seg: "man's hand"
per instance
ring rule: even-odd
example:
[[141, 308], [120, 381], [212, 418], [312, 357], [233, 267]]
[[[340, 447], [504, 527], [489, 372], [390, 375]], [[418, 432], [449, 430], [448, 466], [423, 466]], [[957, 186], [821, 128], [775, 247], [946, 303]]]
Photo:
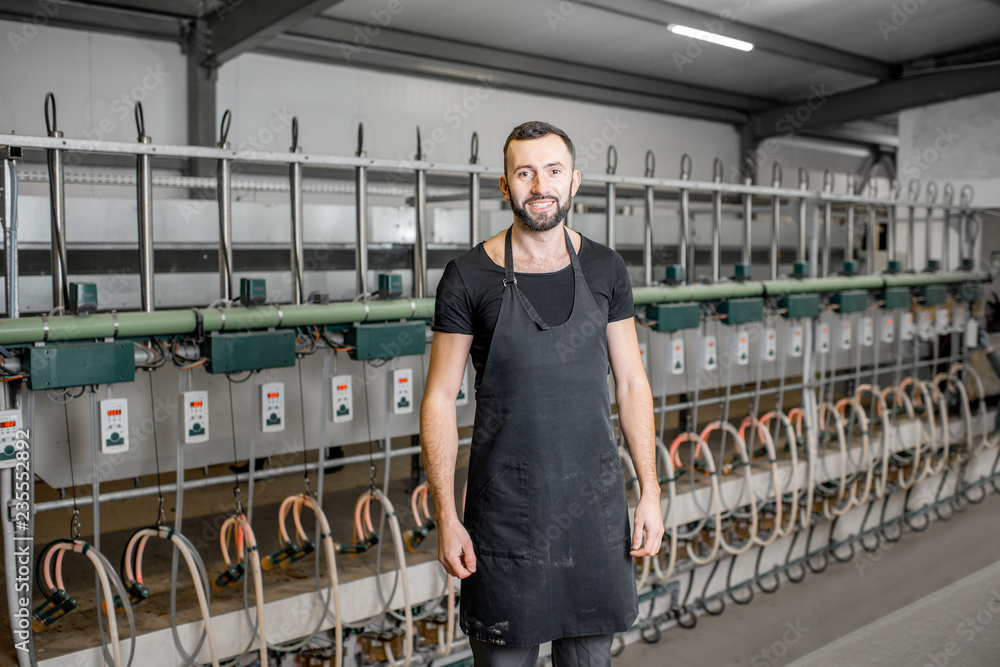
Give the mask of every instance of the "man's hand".
[[635, 509], [631, 556], [638, 558], [646, 556], [652, 556], [658, 553], [664, 532], [664, 527], [660, 503], [659, 494], [643, 494], [640, 499]]
[[467, 531], [458, 519], [454, 518], [450, 521], [438, 524], [438, 559], [449, 574], [460, 579], [466, 578], [476, 572], [476, 559], [471, 539]]

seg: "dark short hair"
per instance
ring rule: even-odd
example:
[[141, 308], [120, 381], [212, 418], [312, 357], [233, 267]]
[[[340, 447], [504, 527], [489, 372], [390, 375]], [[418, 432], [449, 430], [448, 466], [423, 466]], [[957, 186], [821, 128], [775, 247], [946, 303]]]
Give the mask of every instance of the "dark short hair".
[[571, 170], [575, 164], [575, 149], [572, 141], [564, 131], [548, 123], [541, 121], [528, 121], [514, 128], [508, 136], [503, 148], [504, 164], [504, 173], [507, 174], [507, 153], [509, 144], [515, 140], [526, 140], [537, 139], [552, 134], [559, 136], [566, 146], [571, 156]]

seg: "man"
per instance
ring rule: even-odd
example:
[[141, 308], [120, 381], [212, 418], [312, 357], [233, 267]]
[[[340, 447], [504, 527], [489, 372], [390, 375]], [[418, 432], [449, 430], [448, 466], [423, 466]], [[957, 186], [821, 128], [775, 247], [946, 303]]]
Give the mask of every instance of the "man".
[[[534, 666], [539, 644], [552, 640], [555, 667], [609, 665], [612, 634], [629, 629], [637, 614], [633, 559], [658, 553], [663, 532], [655, 459], [652, 397], [638, 350], [631, 285], [621, 256], [565, 227], [564, 220], [581, 180], [570, 138], [548, 123], [530, 122], [516, 127], [506, 141], [500, 187], [514, 214], [513, 226], [450, 262], [438, 287], [431, 358], [421, 412], [421, 438], [438, 528], [438, 558], [449, 573], [461, 579], [461, 626], [470, 638], [477, 667]], [[457, 517], [454, 481], [458, 441], [455, 403], [470, 350], [476, 370], [476, 414], [463, 523]], [[611, 416], [607, 385], [608, 365], [614, 376], [620, 424], [637, 470], [641, 493], [630, 532], [623, 476]]]

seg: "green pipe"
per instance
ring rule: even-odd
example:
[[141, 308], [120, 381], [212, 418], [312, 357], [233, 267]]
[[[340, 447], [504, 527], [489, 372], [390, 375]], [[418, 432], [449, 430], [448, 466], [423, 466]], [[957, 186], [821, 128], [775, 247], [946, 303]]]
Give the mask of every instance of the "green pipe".
[[[737, 282], [703, 285], [637, 287], [633, 291], [635, 305], [687, 301], [708, 301], [732, 298], [801, 293], [824, 293], [855, 289], [870, 290], [888, 287], [914, 287], [932, 284], [948, 284], [991, 281], [992, 275], [988, 270], [946, 274], [897, 274], [881, 276], [860, 276]], [[434, 311], [434, 298], [360, 302], [341, 302], [322, 305], [313, 304], [217, 309], [199, 309], [205, 332], [220, 331], [234, 332], [282, 327], [292, 327], [400, 320], [415, 318], [430, 319]], [[126, 338], [187, 334], [196, 331], [195, 309], [150, 312], [105, 313], [83, 316], [26, 317], [0, 320], [0, 344], [14, 344], [47, 341], [67, 342], [117, 337]]]
[[887, 287], [914, 287], [933, 284], [947, 284], [991, 281], [990, 271], [975, 271], [945, 274], [896, 274], [880, 276], [840, 276], [821, 278], [790, 279], [767, 281], [755, 281], [677, 286], [661, 286], [639, 287], [632, 289], [635, 305], [689, 301], [710, 301], [723, 299], [760, 296], [777, 296], [802, 293], [824, 293], [851, 290], [872, 290]]

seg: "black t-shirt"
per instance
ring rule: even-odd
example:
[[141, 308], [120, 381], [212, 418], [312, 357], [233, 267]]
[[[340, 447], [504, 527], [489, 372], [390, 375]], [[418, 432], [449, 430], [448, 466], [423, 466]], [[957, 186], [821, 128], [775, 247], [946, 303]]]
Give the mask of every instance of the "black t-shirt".
[[[471, 354], [476, 374], [475, 388], [479, 387], [499, 313], [503, 292], [504, 269], [492, 261], [481, 243], [448, 263], [437, 288], [433, 331], [473, 335]], [[599, 308], [607, 312], [609, 323], [633, 317], [635, 313], [631, 284], [624, 260], [614, 250], [583, 237], [578, 255], [586, 282]], [[550, 273], [516, 273], [518, 287], [545, 323], [555, 326], [565, 322], [572, 312], [574, 288], [573, 270], [571, 265], [559, 271]]]

